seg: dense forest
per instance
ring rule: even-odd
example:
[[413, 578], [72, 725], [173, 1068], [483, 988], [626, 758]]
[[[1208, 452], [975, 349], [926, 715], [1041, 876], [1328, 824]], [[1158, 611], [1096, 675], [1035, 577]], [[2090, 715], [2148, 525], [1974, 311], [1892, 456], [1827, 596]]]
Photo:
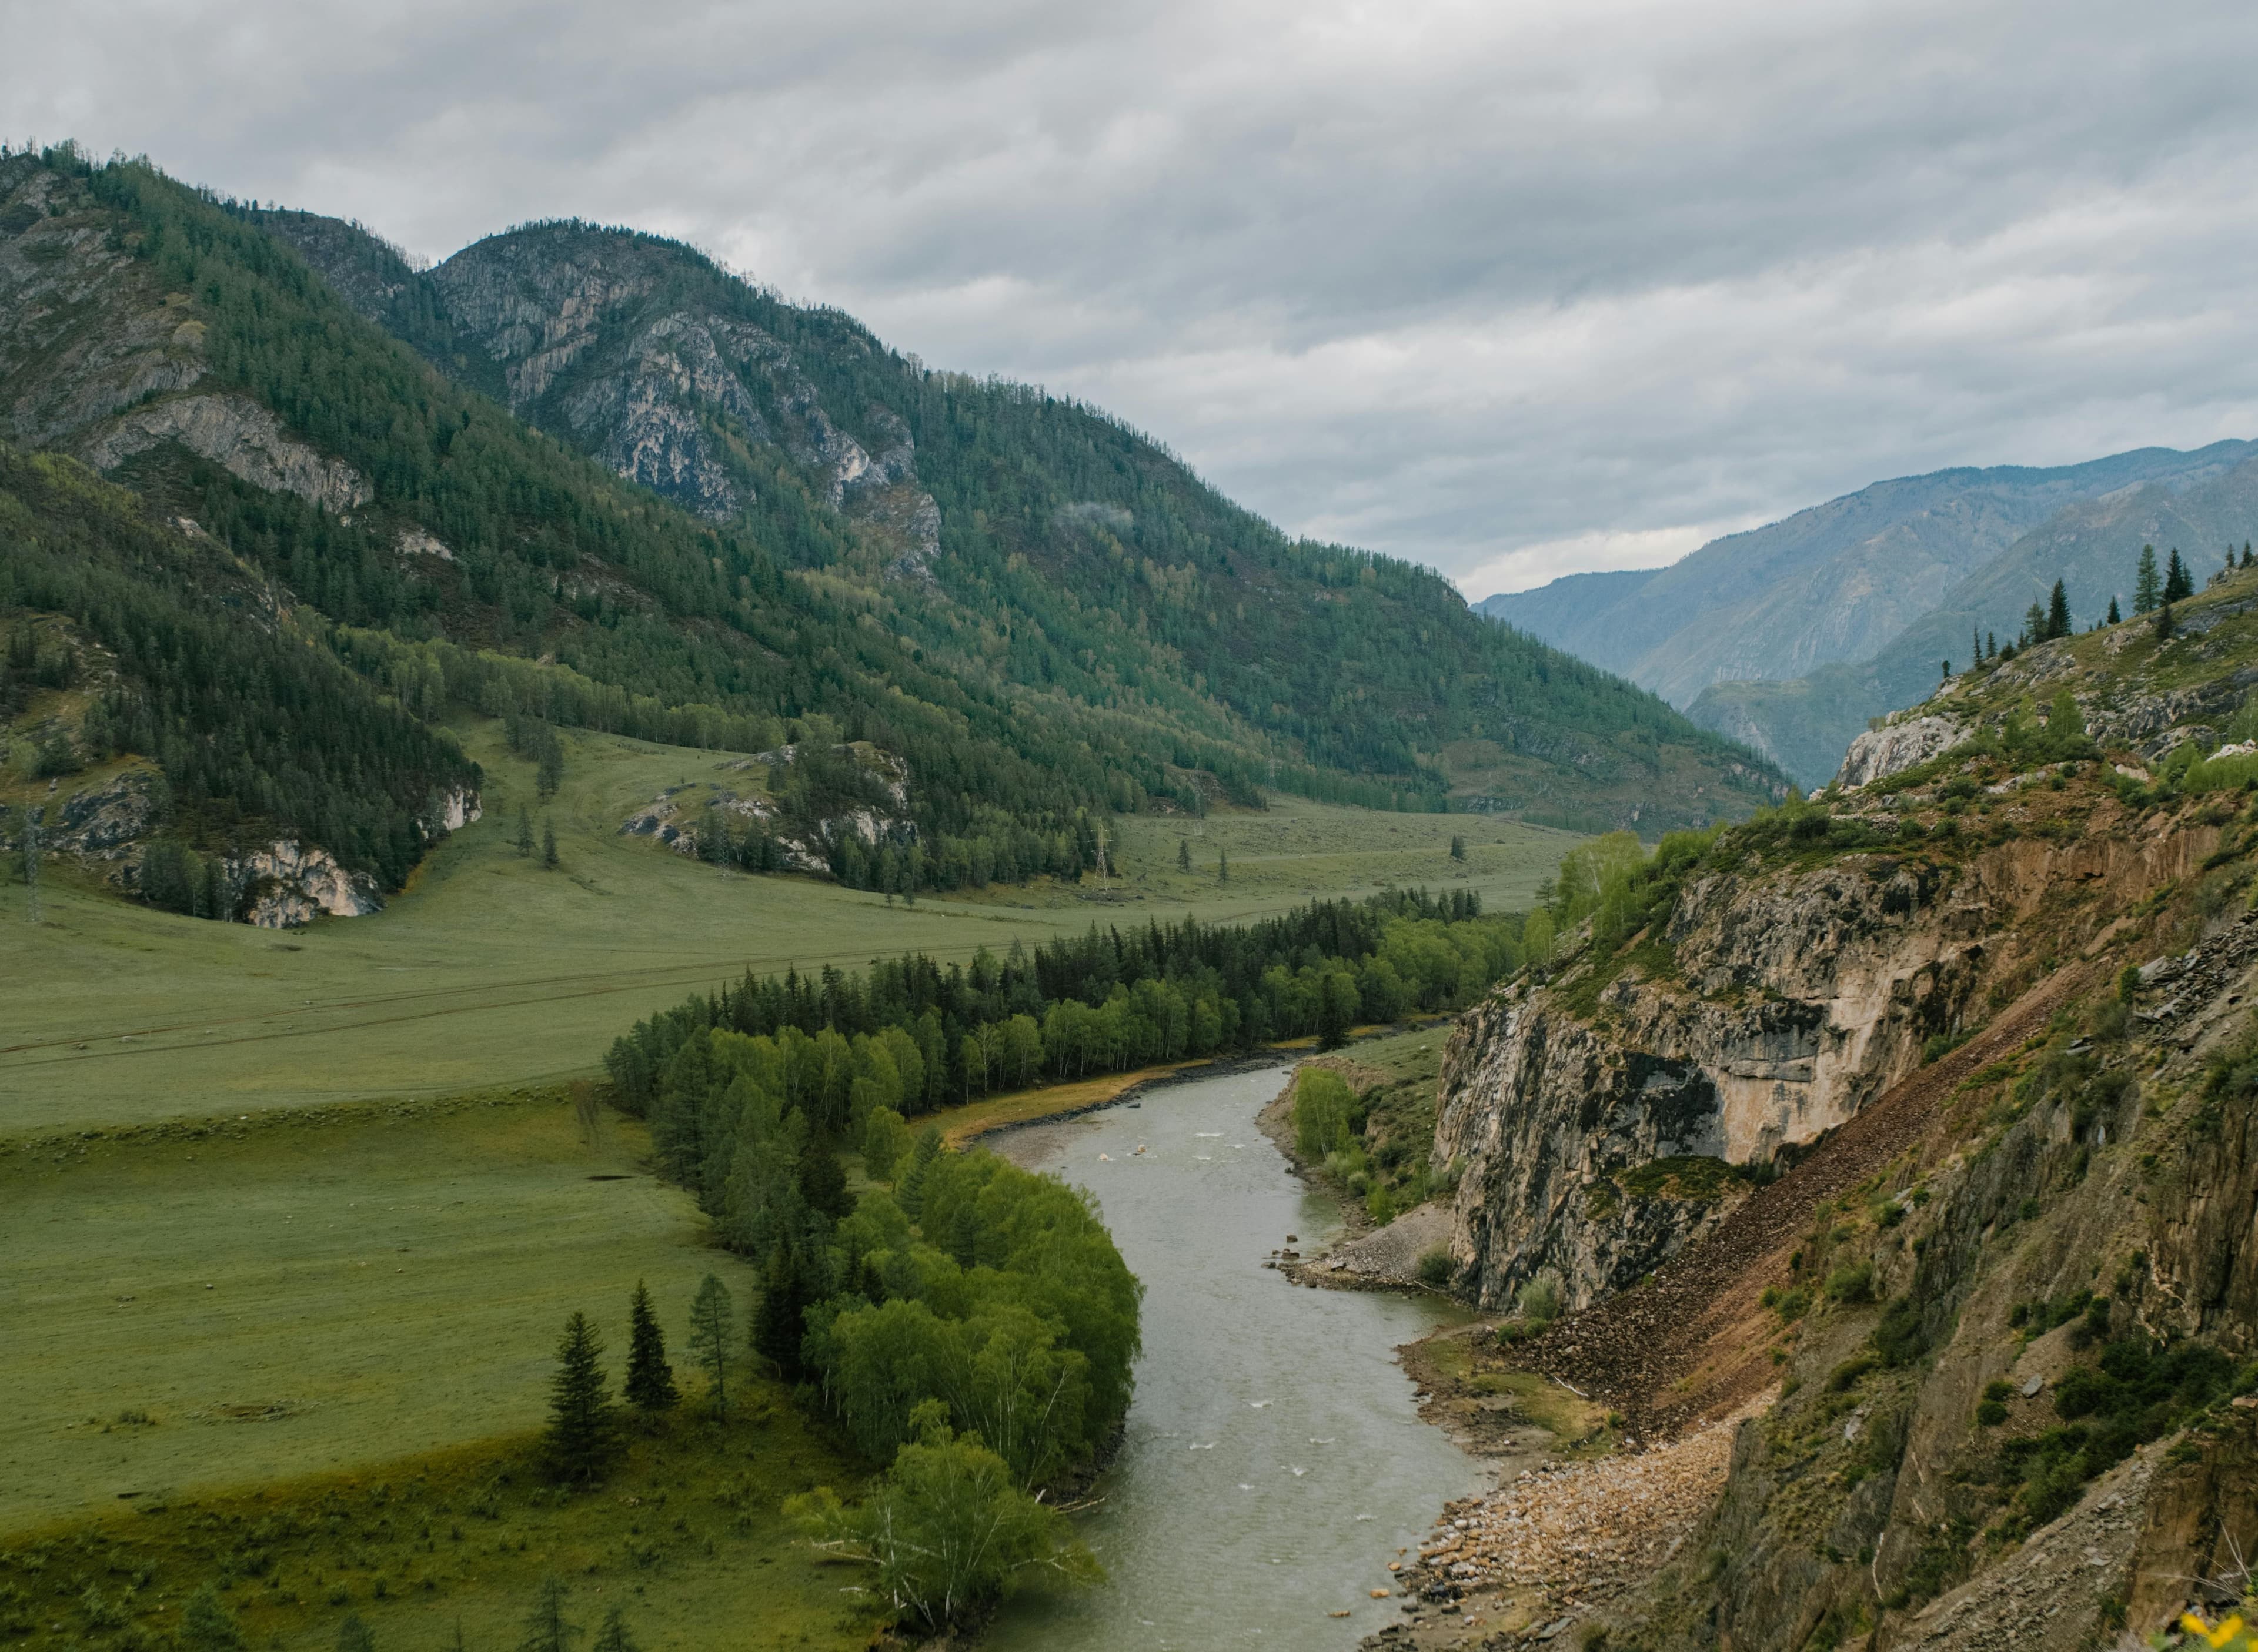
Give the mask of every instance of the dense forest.
[[[184, 878], [180, 847], [230, 851], [278, 831], [321, 841], [341, 863], [396, 888], [436, 834], [444, 794], [477, 787], [479, 774], [448, 736], [406, 713], [273, 608], [212, 542], [152, 526], [133, 494], [100, 481], [73, 461], [0, 447], [0, 612], [63, 616], [76, 638], [41, 649], [37, 630], [19, 618], [0, 682], [0, 707], [22, 698], [21, 685], [79, 688], [89, 702], [77, 730], [52, 729], [35, 757], [35, 772], [59, 775], [129, 752], [153, 759], [163, 776], [159, 821], [171, 849], [157, 856], [163, 877]], [[167, 883], [163, 904], [194, 911], [203, 890]]]

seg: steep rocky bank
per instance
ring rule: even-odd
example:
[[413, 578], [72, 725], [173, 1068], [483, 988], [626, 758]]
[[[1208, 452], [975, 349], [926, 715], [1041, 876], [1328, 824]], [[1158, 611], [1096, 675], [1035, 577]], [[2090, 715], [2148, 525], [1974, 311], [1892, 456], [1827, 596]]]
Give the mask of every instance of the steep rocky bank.
[[2247, 662], [2258, 659], [2258, 604], [2247, 575], [2197, 600], [2176, 637], [2142, 625], [2066, 640], [1955, 683], [1920, 715], [1961, 735], [1873, 740], [1853, 765], [1863, 782], [1703, 844], [1619, 937], [1576, 936], [1551, 974], [1511, 982], [1464, 1020], [1444, 1068], [1434, 1159], [1462, 1166], [1452, 1251], [1467, 1294], [1502, 1308], [1539, 1267], [1559, 1270], [1573, 1311], [1493, 1357], [1606, 1404], [1642, 1442], [1689, 1437], [1745, 1406], [1716, 1502], [1641, 1582], [1551, 1622], [1466, 1632], [1454, 1644], [1516, 1645], [1543, 1629], [1623, 1648], [2078, 1648], [2145, 1638], [2191, 1605], [2222, 1616], [2248, 1588], [2258, 1532], [2258, 817], [2239, 755], [2201, 759], [2245, 713]]

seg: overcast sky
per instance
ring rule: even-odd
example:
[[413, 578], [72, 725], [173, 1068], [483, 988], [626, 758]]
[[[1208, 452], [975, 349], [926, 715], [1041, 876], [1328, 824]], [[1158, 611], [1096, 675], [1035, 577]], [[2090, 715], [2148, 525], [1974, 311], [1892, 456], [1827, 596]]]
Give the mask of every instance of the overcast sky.
[[75, 0], [67, 4], [0, 11], [0, 129], [148, 155], [175, 174], [233, 194], [354, 216], [434, 259], [515, 220], [572, 214], [685, 237], [791, 296], [840, 305], [930, 365], [1024, 378], [1103, 405], [1165, 440], [1228, 493], [1290, 528], [1430, 562], [1475, 598], [1583, 569], [1666, 563], [1706, 540], [1885, 478], [1956, 464], [2070, 463], [2129, 447], [2258, 436], [2258, 10], [2247, 0], [2020, 4], [1381, 3], [751, 4]]

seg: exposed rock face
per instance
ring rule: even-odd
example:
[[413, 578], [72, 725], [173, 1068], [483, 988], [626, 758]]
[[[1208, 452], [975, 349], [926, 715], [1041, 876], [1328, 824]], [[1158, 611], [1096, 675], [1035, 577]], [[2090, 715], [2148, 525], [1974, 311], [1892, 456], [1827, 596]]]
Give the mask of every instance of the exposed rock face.
[[1675, 954], [1672, 978], [1645, 979], [1630, 968], [1605, 988], [1588, 1016], [1572, 1008], [1582, 965], [1544, 988], [1517, 981], [1464, 1017], [1445, 1057], [1435, 1151], [1438, 1162], [1463, 1161], [1452, 1246], [1459, 1276], [1486, 1305], [1503, 1304], [1542, 1266], [1559, 1269], [1574, 1308], [1630, 1285], [1719, 1219], [1732, 1197], [1630, 1196], [1624, 1175], [1658, 1159], [1694, 1156], [1757, 1166], [1843, 1123], [1917, 1065], [1928, 1038], [1960, 1029], [1974, 1011], [2002, 933], [2030, 918], [2056, 890], [2141, 891], [2195, 869], [2211, 839], [2198, 832], [2141, 840], [2100, 835], [2058, 846], [2025, 839], [1983, 853], [1952, 871], [1864, 854], [1808, 872], [1710, 876], [1684, 890], [1664, 938]]
[[1852, 741], [1834, 783], [1849, 790], [1912, 768], [1942, 753], [1965, 738], [1966, 731], [1956, 720], [1942, 715], [1928, 715], [1866, 731]]
[[512, 409], [536, 422], [562, 426], [610, 467], [712, 520], [727, 519], [752, 501], [748, 479], [729, 453], [729, 436], [746, 445], [778, 447], [814, 476], [831, 507], [914, 479], [914, 450], [906, 425], [889, 409], [876, 407], [863, 413], [869, 445], [841, 427], [782, 342], [729, 307], [722, 280], [673, 248], [642, 238], [557, 229], [489, 238], [447, 260], [430, 276], [455, 323], [500, 365]]
[[373, 877], [344, 869], [326, 849], [293, 840], [275, 843], [267, 849], [225, 862], [229, 882], [237, 890], [242, 919], [254, 925], [278, 929], [302, 926], [318, 916], [358, 917], [380, 911], [383, 904]]
[[42, 830], [45, 843], [51, 851], [74, 854], [89, 859], [116, 860], [157, 820], [163, 809], [164, 786], [162, 776], [153, 768], [136, 767], [105, 783], [83, 787], [50, 812]]
[[271, 492], [288, 492], [334, 514], [369, 501], [373, 493], [366, 479], [343, 461], [323, 457], [310, 447], [285, 435], [274, 415], [246, 397], [206, 394], [162, 401], [124, 415], [85, 446], [85, 457], [96, 468], [106, 471], [167, 441], [176, 441], [252, 485]]
[[418, 823], [428, 839], [458, 829], [482, 816], [478, 792], [458, 788], [440, 795], [431, 813]]
[[181, 305], [186, 295], [167, 295], [127, 249], [113, 246], [106, 226], [66, 181], [23, 157], [0, 162], [0, 379], [10, 382], [11, 395], [0, 408], [0, 436], [22, 446], [46, 446], [148, 396], [188, 388], [204, 373], [203, 327]]

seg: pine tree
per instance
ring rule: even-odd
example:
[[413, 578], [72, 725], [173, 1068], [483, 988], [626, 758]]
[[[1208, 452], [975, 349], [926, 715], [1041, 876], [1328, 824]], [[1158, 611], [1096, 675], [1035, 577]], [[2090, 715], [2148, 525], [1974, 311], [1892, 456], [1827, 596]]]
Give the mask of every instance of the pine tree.
[[518, 1644], [517, 1652], [572, 1652], [572, 1644], [584, 1632], [566, 1619], [564, 1609], [565, 1592], [562, 1581], [551, 1576], [542, 1585], [534, 1606], [525, 1621], [526, 1634]]
[[2191, 577], [2176, 547], [2169, 551], [2162, 599], [2167, 603], [2186, 599], [2195, 594]]
[[210, 1584], [207, 1583], [192, 1593], [183, 1606], [175, 1643], [180, 1652], [247, 1652], [247, 1641]]
[[1218, 883], [1227, 883], [1229, 876], [1228, 858], [1227, 850], [1219, 850], [1219, 854], [1218, 880]]
[[756, 1355], [772, 1363], [780, 1376], [787, 1381], [794, 1379], [801, 1370], [801, 1346], [806, 1335], [805, 1316], [808, 1301], [800, 1259], [788, 1246], [778, 1245], [771, 1253], [763, 1274], [762, 1294], [750, 1325], [752, 1348]]
[[717, 1414], [727, 1417], [726, 1372], [732, 1336], [735, 1308], [728, 1290], [716, 1276], [709, 1273], [701, 1283], [692, 1305], [691, 1348], [707, 1372]]
[[2153, 623], [2155, 636], [2161, 641], [2168, 641], [2173, 634], [2175, 623], [2169, 601], [2165, 601], [2154, 612]]
[[2252, 542], [2247, 540], [2243, 549], [2240, 565], [2242, 570], [2251, 569], [2254, 565], [2253, 549]]
[[2049, 635], [2047, 615], [2041, 605], [2034, 601], [2027, 611], [2020, 642], [2027, 647], [2046, 641]]
[[2152, 544], [2143, 544], [2137, 567], [2134, 601], [2135, 615], [2145, 615], [2155, 611], [2162, 599], [2162, 586]]
[[1985, 635], [1988, 647], [1987, 650], [1989, 658], [1995, 660], [1999, 657], [1999, 649], [1996, 640], [1996, 633], [1986, 632]]
[[630, 1301], [630, 1344], [624, 1390], [625, 1399], [650, 1419], [676, 1407], [680, 1399], [667, 1359], [664, 1337], [644, 1284], [639, 1280]]
[[2107, 611], [2105, 623], [2111, 627], [2121, 622], [2121, 615], [2116, 596], [2112, 592]]
[[2058, 578], [2054, 584], [2050, 596], [2047, 622], [2049, 639], [2066, 638], [2071, 635], [2071, 622], [2064, 583]]
[[529, 858], [535, 847], [535, 841], [529, 809], [522, 803], [519, 811], [515, 846], [521, 857]]
[[1971, 663], [1980, 665], [1985, 660], [1985, 652], [1981, 632], [1971, 627]]
[[1192, 869], [1191, 854], [1189, 838], [1180, 839], [1177, 862], [1180, 871], [1189, 874]]
[[1449, 852], [1451, 860], [1462, 862], [1466, 860], [1466, 840], [1463, 835], [1453, 834], [1450, 840]]
[[1941, 679], [1949, 680], [1950, 674], [1949, 662], [1949, 657], [1941, 661]]
[[604, 1621], [591, 1646], [591, 1652], [640, 1652], [626, 1628], [622, 1606], [614, 1603], [607, 1608]]
[[339, 1628], [337, 1642], [337, 1652], [374, 1652], [374, 1641], [372, 1632], [357, 1613], [349, 1611]]
[[552, 821], [544, 818], [543, 835], [543, 864], [545, 869], [556, 869], [560, 863]]
[[552, 1472], [560, 1479], [586, 1483], [601, 1473], [613, 1445], [613, 1414], [600, 1360], [602, 1344], [583, 1312], [575, 1311], [569, 1318], [557, 1351], [558, 1369], [550, 1384], [550, 1419], [543, 1443]]

